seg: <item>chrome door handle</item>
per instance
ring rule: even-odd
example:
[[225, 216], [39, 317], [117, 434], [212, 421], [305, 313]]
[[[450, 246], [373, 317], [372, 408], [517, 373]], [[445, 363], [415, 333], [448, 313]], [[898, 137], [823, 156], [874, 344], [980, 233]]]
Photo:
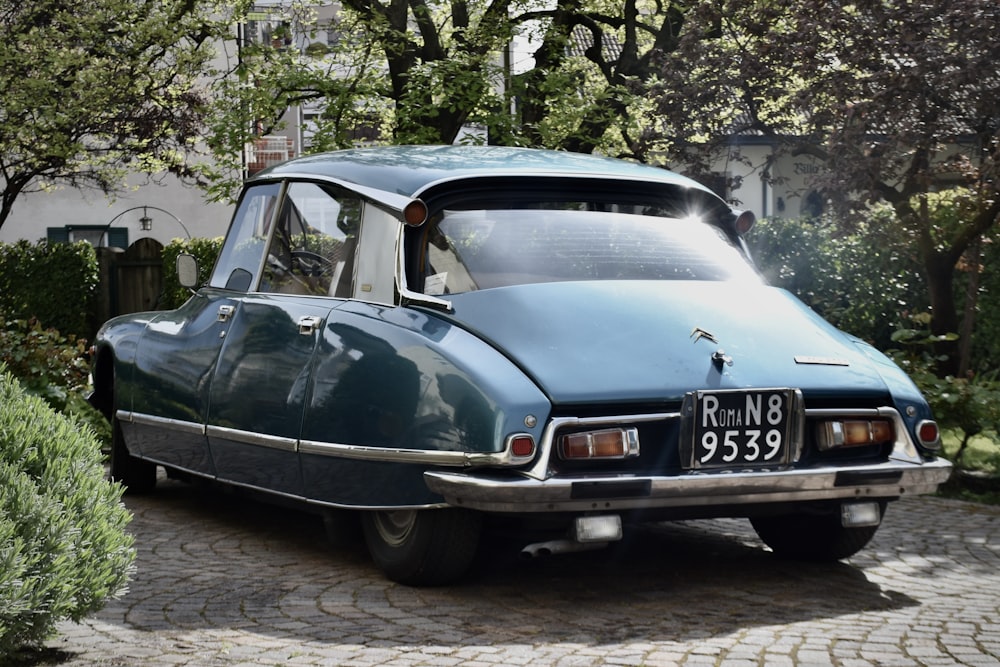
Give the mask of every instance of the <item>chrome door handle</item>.
[[231, 305], [221, 305], [218, 310], [218, 314], [217, 321], [222, 322], [227, 322], [231, 317], [235, 311], [235, 307]]
[[299, 334], [304, 335], [311, 335], [319, 326], [321, 319], [314, 316], [303, 316], [298, 321]]

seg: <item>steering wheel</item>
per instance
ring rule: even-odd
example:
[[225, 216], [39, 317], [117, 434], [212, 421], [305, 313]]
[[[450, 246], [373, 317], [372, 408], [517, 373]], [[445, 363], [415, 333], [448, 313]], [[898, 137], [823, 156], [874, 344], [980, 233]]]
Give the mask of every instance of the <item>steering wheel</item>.
[[291, 250], [291, 261], [293, 271], [297, 268], [302, 275], [314, 277], [324, 276], [330, 273], [333, 266], [331, 261], [327, 258], [317, 253], [305, 250]]

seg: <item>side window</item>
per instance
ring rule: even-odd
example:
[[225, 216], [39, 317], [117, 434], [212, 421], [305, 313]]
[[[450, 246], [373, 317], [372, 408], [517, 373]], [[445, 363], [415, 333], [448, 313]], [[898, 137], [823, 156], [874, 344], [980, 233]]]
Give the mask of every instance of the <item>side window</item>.
[[397, 241], [401, 226], [400, 219], [374, 205], [366, 208], [365, 221], [362, 231], [358, 265], [355, 274], [355, 296], [360, 299], [377, 303], [393, 304], [395, 296], [395, 274]]
[[305, 182], [296, 182], [289, 185], [265, 260], [260, 287], [261, 292], [347, 297], [351, 296], [355, 254], [363, 203], [358, 196], [337, 188]]
[[256, 281], [266, 245], [266, 240], [280, 191], [280, 184], [264, 184], [249, 188], [242, 196], [223, 247], [209, 282], [210, 286], [247, 292]]

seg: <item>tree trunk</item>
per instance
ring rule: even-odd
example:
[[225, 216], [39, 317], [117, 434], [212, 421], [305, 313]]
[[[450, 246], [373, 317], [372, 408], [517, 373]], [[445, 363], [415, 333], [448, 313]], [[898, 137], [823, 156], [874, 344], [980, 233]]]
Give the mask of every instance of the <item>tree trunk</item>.
[[968, 275], [968, 280], [965, 292], [964, 314], [962, 319], [959, 343], [959, 372], [962, 376], [966, 376], [970, 370], [972, 349], [972, 338], [975, 327], [976, 313], [982, 265], [981, 239], [976, 239], [970, 247], [965, 256], [965, 264]]
[[[954, 265], [949, 256], [936, 252], [925, 258], [924, 265], [932, 312], [931, 333], [936, 336], [945, 336], [949, 334], [957, 334], [959, 329], [959, 321], [954, 293]], [[935, 353], [941, 358], [937, 365], [939, 375], [957, 375], [959, 371], [959, 348], [957, 340], [942, 340], [935, 345]]]

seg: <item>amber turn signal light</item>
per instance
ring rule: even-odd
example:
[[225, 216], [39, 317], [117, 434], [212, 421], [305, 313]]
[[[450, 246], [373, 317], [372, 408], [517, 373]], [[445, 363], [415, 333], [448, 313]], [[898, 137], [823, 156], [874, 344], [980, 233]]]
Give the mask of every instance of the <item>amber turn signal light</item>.
[[824, 422], [819, 425], [817, 433], [817, 445], [820, 450], [827, 451], [835, 448], [864, 446], [881, 444], [893, 441], [895, 437], [892, 421], [886, 420], [845, 419]]
[[564, 459], [590, 459], [599, 458], [606, 459], [610, 458], [615, 459], [638, 456], [639, 450], [638, 431], [634, 428], [627, 429], [610, 429], [573, 433], [564, 435], [559, 438], [559, 454]]

